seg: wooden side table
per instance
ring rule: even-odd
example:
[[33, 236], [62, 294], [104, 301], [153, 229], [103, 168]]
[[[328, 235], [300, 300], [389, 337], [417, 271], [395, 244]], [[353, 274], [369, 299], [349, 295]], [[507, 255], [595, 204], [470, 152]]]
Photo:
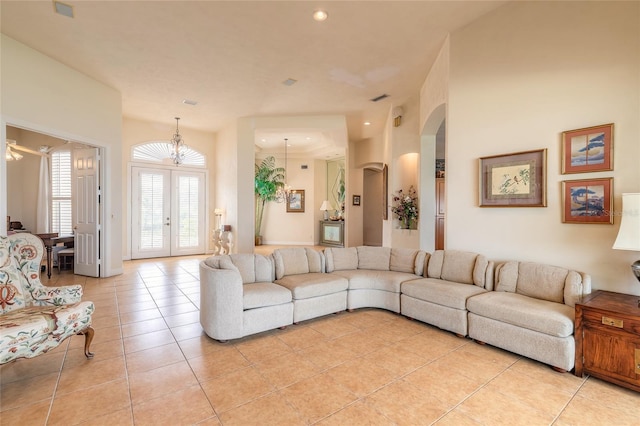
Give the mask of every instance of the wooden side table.
[[582, 377], [585, 373], [636, 391], [640, 391], [640, 309], [638, 305], [639, 296], [635, 296], [605, 291], [597, 291], [584, 297], [575, 307], [575, 337], [576, 345], [575, 376]]

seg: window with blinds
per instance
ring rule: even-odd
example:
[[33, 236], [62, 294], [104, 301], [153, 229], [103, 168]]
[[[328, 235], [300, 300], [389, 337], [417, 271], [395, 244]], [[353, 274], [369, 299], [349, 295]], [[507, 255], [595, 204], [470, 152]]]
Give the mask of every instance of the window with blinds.
[[179, 241], [178, 243], [180, 248], [197, 247], [199, 244], [199, 181], [198, 177], [190, 176], [178, 176], [178, 183], [179, 190], [178, 197], [179, 233]]
[[147, 173], [140, 173], [140, 191], [141, 195], [140, 206], [140, 250], [159, 249], [163, 248], [163, 228], [164, 224], [163, 217], [163, 211], [165, 192], [163, 178], [163, 174]]
[[52, 213], [51, 217], [52, 223], [51, 230], [61, 235], [70, 235], [72, 232], [72, 212], [71, 151], [65, 150], [51, 152], [51, 207]]

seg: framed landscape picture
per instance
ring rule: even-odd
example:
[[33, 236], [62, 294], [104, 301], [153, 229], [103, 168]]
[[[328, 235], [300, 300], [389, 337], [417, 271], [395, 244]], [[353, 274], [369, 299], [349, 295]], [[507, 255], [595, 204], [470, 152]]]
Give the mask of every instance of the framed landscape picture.
[[287, 206], [286, 211], [289, 212], [305, 212], [305, 190], [293, 190], [290, 194], [287, 202]]
[[522, 152], [479, 158], [479, 181], [480, 185], [479, 202], [480, 207], [546, 207], [546, 163], [547, 149]]
[[602, 171], [608, 171], [613, 170], [613, 137], [614, 123], [568, 131], [562, 132], [562, 174]]
[[597, 179], [591, 179], [567, 181], [562, 181], [563, 207], [563, 214], [562, 221], [565, 223], [587, 223], [592, 224], [596, 223], [613, 224], [613, 215], [611, 214], [613, 207], [612, 190], [613, 178], [599, 178]]

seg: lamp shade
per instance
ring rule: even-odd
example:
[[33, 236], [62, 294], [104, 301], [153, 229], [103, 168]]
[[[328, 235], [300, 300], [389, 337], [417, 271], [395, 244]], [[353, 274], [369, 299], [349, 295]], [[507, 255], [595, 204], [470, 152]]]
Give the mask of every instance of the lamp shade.
[[332, 209], [332, 208], [329, 201], [328, 200], [324, 200], [320, 208], [321, 211], [327, 211]]
[[640, 251], [640, 193], [624, 193], [622, 196], [622, 216], [621, 223], [617, 237], [613, 246], [613, 249]]

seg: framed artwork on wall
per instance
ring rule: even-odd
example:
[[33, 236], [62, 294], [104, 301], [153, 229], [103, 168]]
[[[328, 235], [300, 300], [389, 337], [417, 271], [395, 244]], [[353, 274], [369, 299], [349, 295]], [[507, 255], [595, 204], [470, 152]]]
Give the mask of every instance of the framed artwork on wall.
[[546, 207], [546, 165], [547, 149], [536, 150], [479, 158], [479, 207]]
[[563, 223], [606, 224], [613, 224], [613, 215], [611, 214], [613, 207], [613, 200], [612, 196], [613, 186], [613, 178], [598, 178], [594, 179], [589, 179], [566, 181], [562, 181], [563, 208], [562, 219]]
[[353, 199], [352, 204], [355, 206], [360, 206], [361, 204], [361, 196], [359, 195], [353, 195]]
[[287, 201], [287, 205], [286, 212], [305, 212], [305, 190], [292, 190]]
[[609, 171], [613, 170], [613, 137], [614, 123], [562, 132], [562, 174], [602, 171]]

